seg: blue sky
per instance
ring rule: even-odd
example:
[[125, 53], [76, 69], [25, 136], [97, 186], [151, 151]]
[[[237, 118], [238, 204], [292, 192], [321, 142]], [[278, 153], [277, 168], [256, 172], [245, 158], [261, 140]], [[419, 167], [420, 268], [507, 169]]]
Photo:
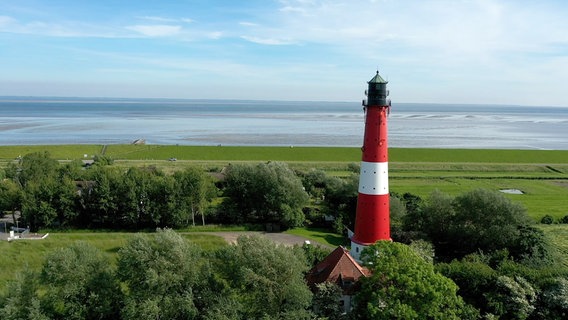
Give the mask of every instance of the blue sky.
[[58, 96], [240, 99], [354, 101], [362, 99], [366, 83], [378, 68], [384, 78], [388, 79], [392, 102], [459, 103], [483, 103], [568, 106], [568, 2], [561, 0], [526, 1], [522, 0], [279, 0], [224, 1], [218, 0], [153, 1], [134, 0], [0, 0], [0, 96]]

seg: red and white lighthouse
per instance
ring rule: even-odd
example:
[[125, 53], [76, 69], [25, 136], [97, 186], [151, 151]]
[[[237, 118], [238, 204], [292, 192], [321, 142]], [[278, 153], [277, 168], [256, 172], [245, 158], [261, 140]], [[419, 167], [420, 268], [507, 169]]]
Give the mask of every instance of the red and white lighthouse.
[[360, 261], [360, 254], [363, 249], [379, 240], [390, 240], [390, 217], [388, 171], [388, 154], [387, 117], [390, 111], [390, 101], [386, 99], [389, 93], [387, 89], [387, 82], [381, 77], [377, 71], [376, 75], [368, 82], [367, 99], [363, 101], [365, 116], [364, 140], [362, 150], [362, 158], [359, 181], [355, 228], [354, 234], [351, 238], [351, 255], [355, 260]]

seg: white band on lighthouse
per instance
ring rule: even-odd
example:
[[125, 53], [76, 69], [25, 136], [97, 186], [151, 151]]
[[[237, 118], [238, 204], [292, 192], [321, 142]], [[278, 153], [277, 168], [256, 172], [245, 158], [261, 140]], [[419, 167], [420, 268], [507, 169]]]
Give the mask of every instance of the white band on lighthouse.
[[362, 161], [361, 164], [359, 185], [358, 192], [369, 195], [383, 195], [389, 193], [388, 176], [388, 162], [366, 162]]

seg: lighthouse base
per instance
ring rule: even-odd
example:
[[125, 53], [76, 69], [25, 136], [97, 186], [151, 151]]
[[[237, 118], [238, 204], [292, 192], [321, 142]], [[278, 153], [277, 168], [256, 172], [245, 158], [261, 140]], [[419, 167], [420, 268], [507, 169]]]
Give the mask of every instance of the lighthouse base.
[[361, 263], [362, 262], [360, 258], [361, 257], [361, 253], [368, 245], [359, 244], [359, 243], [352, 241], [351, 242], [351, 246], [350, 253], [351, 257], [359, 263]]

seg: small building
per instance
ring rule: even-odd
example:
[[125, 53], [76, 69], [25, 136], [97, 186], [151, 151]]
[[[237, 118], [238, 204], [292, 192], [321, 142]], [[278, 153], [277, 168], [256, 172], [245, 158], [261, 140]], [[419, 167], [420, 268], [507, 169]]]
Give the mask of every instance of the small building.
[[349, 251], [341, 246], [339, 246], [323, 260], [310, 270], [306, 276], [306, 280], [310, 288], [315, 292], [317, 283], [329, 282], [337, 284], [342, 289], [342, 299], [338, 302], [342, 305], [344, 312], [349, 312], [352, 308], [352, 299], [360, 287], [358, 280], [362, 277], [366, 277], [370, 275], [370, 271], [366, 268], [361, 266], [358, 262], [354, 260], [349, 253]]

